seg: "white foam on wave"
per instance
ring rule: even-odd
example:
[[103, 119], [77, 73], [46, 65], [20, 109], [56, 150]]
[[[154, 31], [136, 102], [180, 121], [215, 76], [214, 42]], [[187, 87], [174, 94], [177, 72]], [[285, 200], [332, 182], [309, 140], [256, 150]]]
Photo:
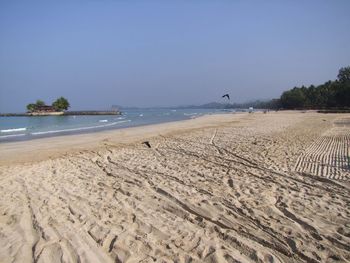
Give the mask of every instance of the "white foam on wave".
[[108, 120], [106, 119], [102, 120], [99, 120], [99, 122], [108, 122]]
[[126, 118], [124, 117], [117, 117], [119, 118], [115, 118], [121, 120]]
[[142, 117], [145, 115], [141, 114], [138, 116]]
[[123, 121], [120, 121], [107, 124], [103, 125], [91, 126], [88, 127], [74, 128], [69, 129], [55, 130], [50, 131], [36, 132], [31, 133], [31, 135], [39, 135], [48, 134], [57, 133], [68, 132], [75, 131], [86, 130], [99, 128], [111, 126], [127, 122], [129, 122], [132, 120], [127, 120]]
[[190, 116], [197, 115], [199, 113], [184, 113], [185, 116]]
[[8, 135], [0, 136], [0, 139], [10, 138], [13, 137], [18, 137], [27, 135], [25, 134], [14, 134], [12, 135]]
[[23, 128], [18, 128], [8, 129], [0, 130], [1, 133], [7, 133], [20, 131], [24, 131], [28, 128], [25, 127]]

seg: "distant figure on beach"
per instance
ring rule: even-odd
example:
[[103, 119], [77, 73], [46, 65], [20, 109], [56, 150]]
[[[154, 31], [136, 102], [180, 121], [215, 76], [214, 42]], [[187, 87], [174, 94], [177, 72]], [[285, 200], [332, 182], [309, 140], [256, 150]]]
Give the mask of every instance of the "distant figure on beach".
[[253, 113], [253, 109], [254, 111], [253, 107], [249, 107], [248, 111], [250, 112], [248, 113]]
[[229, 94], [225, 94], [221, 97], [223, 98], [227, 97], [228, 100], [230, 100], [230, 98]]
[[151, 146], [149, 142], [150, 141], [145, 141], [141, 143], [145, 145], [149, 148], [151, 148]]

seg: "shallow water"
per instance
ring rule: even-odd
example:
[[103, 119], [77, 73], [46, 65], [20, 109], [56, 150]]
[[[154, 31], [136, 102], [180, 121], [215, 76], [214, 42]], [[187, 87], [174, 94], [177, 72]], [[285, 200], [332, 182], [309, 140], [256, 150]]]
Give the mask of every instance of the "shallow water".
[[125, 110], [122, 115], [118, 115], [70, 116], [50, 116], [16, 117], [0, 117], [0, 142], [8, 141], [27, 140], [38, 138], [72, 134], [95, 132], [103, 130], [115, 129], [161, 123], [182, 120], [198, 117], [206, 114], [221, 113], [226, 113], [228, 112], [217, 109], [140, 109], [136, 110]]

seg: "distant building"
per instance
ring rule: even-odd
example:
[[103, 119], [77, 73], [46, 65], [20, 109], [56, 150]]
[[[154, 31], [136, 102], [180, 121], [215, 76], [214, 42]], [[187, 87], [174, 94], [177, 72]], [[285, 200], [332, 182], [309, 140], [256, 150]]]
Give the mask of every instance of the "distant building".
[[56, 112], [56, 110], [53, 106], [43, 105], [41, 106], [36, 106], [35, 111], [36, 112]]

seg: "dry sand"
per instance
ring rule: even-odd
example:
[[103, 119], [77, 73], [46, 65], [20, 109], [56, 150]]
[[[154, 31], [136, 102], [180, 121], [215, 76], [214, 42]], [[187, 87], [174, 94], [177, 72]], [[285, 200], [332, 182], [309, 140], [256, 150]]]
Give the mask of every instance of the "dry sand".
[[[28, 142], [4, 143], [0, 145], [0, 262], [350, 262], [350, 180], [349, 154], [350, 138], [350, 115], [284, 112], [259, 113], [216, 116], [209, 116], [187, 121], [92, 134], [42, 139]], [[145, 138], [154, 146], [150, 150], [140, 143]]]

